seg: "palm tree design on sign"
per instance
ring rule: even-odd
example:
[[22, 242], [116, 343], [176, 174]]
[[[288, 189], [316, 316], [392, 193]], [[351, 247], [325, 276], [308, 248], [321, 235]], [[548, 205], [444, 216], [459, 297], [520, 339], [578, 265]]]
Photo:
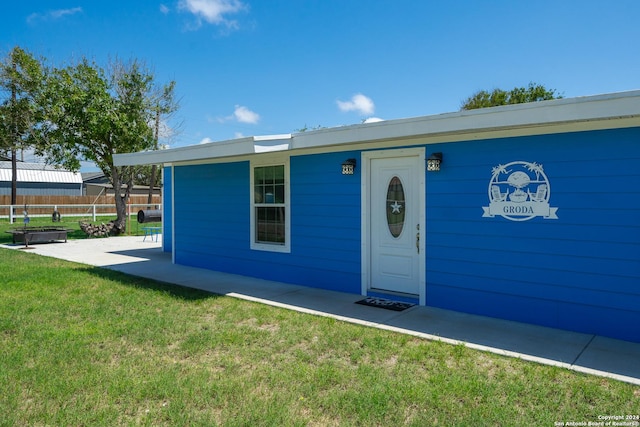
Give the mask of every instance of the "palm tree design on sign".
[[[490, 198], [495, 202], [501, 202], [505, 201], [509, 193], [508, 189], [506, 193], [502, 193], [498, 185], [491, 185], [491, 191]], [[499, 180], [499, 174], [508, 174], [512, 171], [506, 169], [506, 166], [500, 164], [492, 168], [492, 181], [497, 183]]]
[[536, 177], [536, 181], [540, 181], [540, 176], [543, 172], [543, 166], [542, 164], [538, 164], [534, 162], [527, 165], [527, 169], [531, 172], [535, 173]]
[[483, 207], [484, 212], [483, 217], [501, 216], [512, 221], [525, 221], [537, 217], [543, 217], [547, 219], [558, 219], [556, 212], [558, 208], [549, 206], [550, 192], [550, 186], [542, 165], [534, 162], [515, 161], [505, 164], [499, 164], [491, 169], [492, 175], [488, 189], [490, 205]]
[[501, 174], [507, 174], [511, 172], [511, 171], [506, 169], [506, 166], [500, 164], [497, 166], [492, 168], [492, 172], [493, 178], [497, 180], [498, 175]]

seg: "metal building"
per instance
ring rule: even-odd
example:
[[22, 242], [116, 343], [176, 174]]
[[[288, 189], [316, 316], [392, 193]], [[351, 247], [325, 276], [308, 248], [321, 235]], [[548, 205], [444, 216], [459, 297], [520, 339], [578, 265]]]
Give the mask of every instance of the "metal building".
[[[57, 168], [54, 166], [36, 163], [17, 162], [17, 194], [25, 196], [28, 195], [69, 195], [78, 196], [82, 195], [82, 189], [83, 181], [80, 173]], [[12, 170], [10, 161], [0, 161], [0, 195], [11, 195]]]

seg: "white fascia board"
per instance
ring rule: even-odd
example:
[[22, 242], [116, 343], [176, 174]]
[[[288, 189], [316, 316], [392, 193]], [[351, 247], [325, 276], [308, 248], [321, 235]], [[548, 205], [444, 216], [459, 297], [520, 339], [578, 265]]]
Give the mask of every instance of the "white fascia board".
[[236, 155], [253, 147], [253, 138], [242, 138], [231, 140], [201, 144], [171, 149], [142, 152], [121, 154], [114, 155], [114, 166], [126, 166], [148, 164], [161, 164], [169, 162], [177, 162], [210, 157], [220, 157]]
[[[325, 129], [293, 135], [292, 149], [311, 148], [322, 146], [372, 142], [384, 140], [413, 139], [447, 135], [446, 141], [467, 140], [470, 133], [478, 134], [490, 133], [495, 137], [495, 131], [508, 131], [514, 129], [530, 129], [531, 134], [553, 133], [557, 126], [563, 125], [564, 131], [571, 129], [576, 131], [617, 127], [624, 120], [624, 126], [640, 126], [640, 91], [537, 102], [473, 110], [407, 119], [385, 121], [368, 124]], [[609, 125], [602, 125], [603, 121], [612, 121]], [[429, 138], [430, 142], [438, 142], [437, 138]], [[520, 135], [529, 133], [519, 132]]]
[[387, 144], [391, 141], [426, 144], [516, 136], [534, 135], [624, 127], [640, 127], [640, 90], [610, 94], [553, 100], [480, 109], [413, 118], [384, 121], [318, 130], [294, 134], [251, 137], [158, 151], [114, 155], [114, 162], [116, 166], [189, 162], [278, 151], [337, 149], [360, 144]]
[[292, 134], [281, 134], [279, 135], [257, 136], [254, 137], [254, 153], [274, 152], [279, 151], [285, 151], [290, 149]]
[[287, 134], [277, 135], [247, 137], [217, 142], [213, 142], [172, 149], [114, 155], [114, 165], [119, 166], [126, 166], [146, 164], [160, 164], [186, 162], [203, 159], [240, 156], [257, 153], [288, 150], [290, 146], [291, 135]]

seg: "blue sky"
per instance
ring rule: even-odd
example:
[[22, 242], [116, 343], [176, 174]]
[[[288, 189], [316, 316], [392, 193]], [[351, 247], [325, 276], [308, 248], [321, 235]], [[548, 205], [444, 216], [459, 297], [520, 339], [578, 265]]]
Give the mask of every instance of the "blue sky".
[[32, 0], [4, 2], [0, 8], [0, 50], [4, 55], [16, 44], [55, 64], [64, 64], [85, 56], [105, 66], [113, 57], [141, 59], [155, 71], [157, 83], [175, 80], [181, 107], [168, 126], [177, 128], [167, 143], [177, 147], [244, 136], [289, 133], [304, 127], [329, 127], [359, 123], [368, 118], [394, 119], [457, 111], [465, 98], [481, 89], [509, 89], [536, 81], [569, 97], [640, 89], [640, 1], [565, 0], [537, 1], [501, 0], [490, 1], [364, 0], [147, 0], [79, 1]]

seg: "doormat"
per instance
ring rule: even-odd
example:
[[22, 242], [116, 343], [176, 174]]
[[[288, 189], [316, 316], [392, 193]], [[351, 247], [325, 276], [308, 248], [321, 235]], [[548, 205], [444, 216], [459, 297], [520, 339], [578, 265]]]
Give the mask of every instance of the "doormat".
[[364, 299], [354, 302], [357, 304], [375, 307], [382, 308], [395, 311], [402, 311], [411, 307], [416, 304], [394, 301], [381, 298], [373, 297], [368, 297]]

